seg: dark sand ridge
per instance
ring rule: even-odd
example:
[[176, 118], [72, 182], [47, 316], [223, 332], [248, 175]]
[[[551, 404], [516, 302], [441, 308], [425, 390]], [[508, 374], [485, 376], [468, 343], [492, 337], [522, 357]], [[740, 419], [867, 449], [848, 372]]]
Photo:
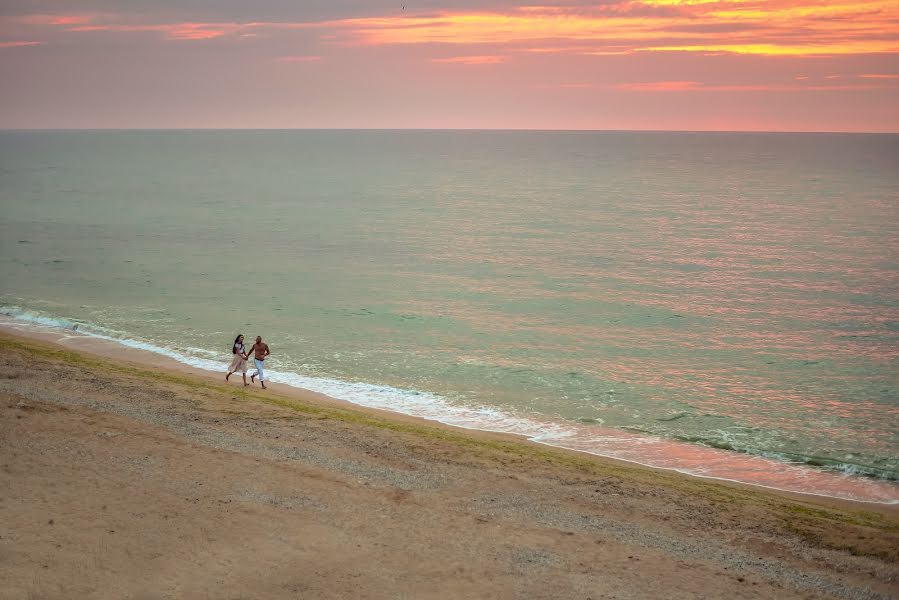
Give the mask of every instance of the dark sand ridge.
[[[160, 357], [83, 338], [65, 340], [58, 334], [6, 330], [0, 338], [0, 419], [0, 597], [19, 598], [885, 598], [899, 596], [899, 508], [841, 502], [708, 481], [539, 446], [514, 437], [465, 431], [351, 405], [299, 390], [243, 388]], [[52, 341], [78, 345], [78, 353], [63, 349]]]

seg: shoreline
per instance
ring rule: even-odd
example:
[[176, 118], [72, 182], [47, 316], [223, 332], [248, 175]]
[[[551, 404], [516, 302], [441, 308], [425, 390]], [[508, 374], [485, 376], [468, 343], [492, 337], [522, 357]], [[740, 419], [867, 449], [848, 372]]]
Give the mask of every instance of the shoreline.
[[[835, 472], [803, 464], [785, 462], [762, 456], [715, 448], [600, 426], [591, 426], [598, 434], [614, 440], [611, 447], [604, 452], [588, 446], [562, 441], [544, 441], [541, 434], [501, 430], [452, 422], [438, 417], [410, 414], [395, 406], [371, 406], [288, 383], [275, 382], [278, 388], [273, 392], [302, 400], [312, 399], [395, 418], [440, 425], [477, 434], [508, 436], [539, 445], [652, 469], [657, 469], [699, 479], [752, 487], [780, 493], [858, 503], [866, 505], [899, 506], [899, 487], [894, 482], [869, 476]], [[122, 341], [52, 325], [21, 320], [11, 316], [0, 316], [0, 332], [48, 342], [107, 358], [124, 359], [136, 364], [186, 373], [218, 381], [220, 373], [204, 366], [185, 362], [150, 349], [126, 344]], [[748, 481], [721, 471], [729, 467], [768, 478], [760, 481]], [[707, 474], [679, 465], [678, 461], [707, 468], [710, 463], [715, 467]], [[794, 480], [800, 478], [809, 486], [819, 490], [797, 489]], [[640, 455], [646, 452], [645, 442], [652, 442], [655, 446], [654, 455]], [[640, 448], [635, 454], [620, 450], [629, 443]], [[848, 481], [858, 489], [848, 493], [840, 488]], [[679, 456], [672, 464], [667, 457], [672, 455]], [[535, 420], [531, 426], [540, 424]]]
[[253, 392], [270, 397], [272, 401], [295, 401], [327, 409], [353, 412], [390, 422], [447, 431], [477, 440], [488, 441], [495, 440], [545, 449], [549, 452], [653, 473], [731, 487], [738, 489], [839, 508], [856, 508], [899, 516], [899, 503], [875, 502], [786, 490], [731, 479], [701, 476], [671, 468], [665, 468], [558, 446], [528, 439], [525, 435], [463, 427], [389, 410], [359, 405], [314, 391], [282, 384], [262, 390], [253, 386], [244, 388], [233, 381], [225, 382], [221, 373], [190, 366], [172, 358], [145, 350], [123, 346], [108, 340], [47, 329], [42, 331], [28, 324], [19, 330], [0, 321], [0, 339], [9, 338], [18, 339], [27, 344], [35, 342], [143, 370], [148, 369], [200, 379], [211, 384], [233, 387], [234, 393]]
[[469, 431], [355, 406], [312, 394], [274, 393], [227, 385], [211, 376], [132, 360], [129, 352], [108, 356], [3, 332], [0, 336], [0, 442], [0, 555], [7, 557], [0, 584], [10, 598], [220, 597], [224, 594], [276, 598], [523, 598], [831, 598], [886, 599], [899, 594], [899, 512], [898, 508], [769, 491], [752, 486], [717, 482], [534, 444], [515, 436]]

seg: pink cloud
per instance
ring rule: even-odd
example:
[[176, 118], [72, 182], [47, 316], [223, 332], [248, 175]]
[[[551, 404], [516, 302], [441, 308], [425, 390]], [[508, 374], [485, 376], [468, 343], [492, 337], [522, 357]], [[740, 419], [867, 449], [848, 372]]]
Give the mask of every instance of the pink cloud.
[[253, 23], [213, 22], [136, 23], [124, 16], [107, 13], [94, 13], [90, 14], [65, 14], [61, 15], [35, 14], [3, 19], [8, 23], [15, 25], [45, 26], [63, 29], [72, 32], [156, 32], [161, 33], [174, 40], [196, 40], [211, 39], [239, 32], [257, 25]]
[[84, 25], [91, 23], [102, 15], [98, 14], [75, 14], [61, 15], [39, 14], [26, 15], [21, 17], [15, 17], [9, 20], [14, 22], [29, 25], [59, 26]]
[[234, 33], [238, 31], [243, 27], [239, 24], [233, 23], [178, 23], [176, 24], [163, 26], [160, 30], [166, 33], [172, 39], [192, 40], [211, 39]]
[[309, 55], [307, 56], [282, 56], [275, 59], [278, 62], [292, 63], [303, 62], [316, 62], [321, 60], [321, 56]]
[[52, 25], [77, 25], [91, 22], [95, 17], [92, 15], [64, 15], [50, 19], [47, 24]]
[[613, 88], [634, 91], [681, 91], [694, 90], [701, 86], [701, 83], [693, 81], [660, 81], [658, 82], [628, 83], [617, 84], [612, 86]]
[[820, 91], [855, 91], [881, 89], [883, 85], [869, 84], [838, 84], [816, 85], [792, 84], [708, 84], [692, 81], [660, 81], [658, 82], [627, 83], [615, 84], [609, 87], [615, 89], [640, 92], [797, 92]]
[[103, 24], [68, 27], [66, 31], [79, 32], [156, 32], [161, 33], [174, 40], [203, 40], [212, 39], [239, 32], [245, 26], [235, 23], [197, 23], [186, 22], [182, 23], [147, 25], [108, 24]]
[[476, 65], [495, 64], [499, 64], [506, 61], [506, 57], [497, 55], [480, 55], [476, 56], [459, 56], [443, 58], [435, 58], [431, 61], [437, 63], [457, 64]]
[[28, 46], [39, 45], [43, 44], [45, 42], [37, 41], [12, 41], [10, 42], [0, 42], [0, 48], [7, 48]]

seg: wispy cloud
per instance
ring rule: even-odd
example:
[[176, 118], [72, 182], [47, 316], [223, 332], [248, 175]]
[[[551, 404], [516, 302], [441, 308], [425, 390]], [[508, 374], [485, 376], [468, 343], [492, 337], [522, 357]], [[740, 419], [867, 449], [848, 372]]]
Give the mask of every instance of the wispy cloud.
[[626, 83], [614, 84], [609, 87], [615, 89], [639, 92], [794, 92], [859, 91], [877, 89], [883, 87], [876, 84], [851, 83], [847, 84], [709, 84], [693, 81], [658, 81], [654, 82]]
[[548, 43], [588, 45], [592, 53], [608, 51], [611, 44], [614, 52], [652, 50], [770, 55], [821, 55], [899, 52], [899, 4], [892, 0], [836, 0], [823, 4], [818, 0], [642, 0], [613, 3], [590, 7], [532, 7], [500, 12], [478, 11], [416, 16], [396, 16], [336, 21], [330, 25], [349, 31], [365, 44], [538, 44], [544, 49]]
[[799, 56], [899, 53], [899, 4], [894, 0], [694, 0], [614, 0], [604, 4], [574, 5], [418, 13], [409, 10], [378, 17], [299, 21], [152, 21], [146, 17], [110, 13], [53, 15], [37, 14], [12, 18], [22, 24], [59, 28], [73, 32], [157, 32], [172, 40], [209, 40], [235, 34], [244, 36], [266, 30], [321, 29], [323, 37], [369, 45], [404, 44], [485, 45], [511, 45], [541, 49], [578, 46], [584, 54], [603, 55], [651, 51]]
[[302, 63], [317, 62], [321, 61], [321, 56], [313, 55], [300, 55], [296, 56], [281, 56], [274, 59], [278, 62], [291, 63]]
[[63, 15], [55, 14], [32, 14], [12, 17], [8, 17], [7, 20], [15, 24], [33, 25], [60, 26], [87, 25], [97, 19], [101, 15], [98, 13], [82, 13], [80, 14], [67, 14]]
[[439, 63], [446, 63], [472, 65], [477, 65], [498, 64], [506, 61], [507, 57], [496, 55], [479, 55], [475, 56], [458, 56], [442, 58], [436, 58], [432, 59], [432, 62]]
[[726, 53], [777, 56], [825, 56], [882, 53], [899, 53], [899, 41], [889, 40], [844, 40], [836, 42], [826, 41], [822, 43], [810, 39], [801, 43], [753, 43], [749, 42], [741, 44], [729, 43], [722, 44], [714, 43], [680, 45], [676, 44], [654, 46], [650, 45], [641, 49], [647, 51], [668, 52]]
[[73, 14], [35, 14], [6, 18], [1, 21], [6, 25], [17, 26], [46, 27], [52, 30], [80, 33], [125, 32], [146, 32], [157, 33], [174, 40], [198, 40], [211, 39], [241, 32], [253, 27], [254, 23], [218, 22], [143, 22], [138, 16], [110, 13], [77, 13]]
[[659, 81], [655, 82], [624, 83], [611, 85], [612, 88], [625, 90], [654, 92], [659, 91], [688, 91], [695, 90], [702, 86], [701, 82], [689, 81]]
[[242, 30], [244, 26], [240, 24], [230, 23], [174, 23], [170, 24], [144, 25], [109, 24], [85, 25], [66, 28], [68, 31], [77, 32], [155, 32], [160, 33], [173, 40], [205, 40], [219, 38], [223, 36], [236, 33]]
[[40, 45], [44, 42], [36, 41], [8, 41], [6, 42], [0, 42], [0, 48], [9, 48], [29, 46]]

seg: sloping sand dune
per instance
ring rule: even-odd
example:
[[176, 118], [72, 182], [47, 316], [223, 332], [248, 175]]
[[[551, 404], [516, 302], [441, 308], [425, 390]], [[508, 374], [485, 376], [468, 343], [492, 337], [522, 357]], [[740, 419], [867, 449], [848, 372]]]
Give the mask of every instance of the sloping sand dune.
[[0, 594], [7, 599], [133, 598], [454, 598], [886, 598], [898, 596], [899, 520], [896, 509], [777, 494], [742, 486], [720, 484], [545, 448], [505, 436], [472, 433], [350, 407], [319, 396], [275, 389], [267, 392], [179, 370], [157, 358], [145, 364], [96, 356], [110, 349], [75, 352], [6, 331], [0, 338]]

